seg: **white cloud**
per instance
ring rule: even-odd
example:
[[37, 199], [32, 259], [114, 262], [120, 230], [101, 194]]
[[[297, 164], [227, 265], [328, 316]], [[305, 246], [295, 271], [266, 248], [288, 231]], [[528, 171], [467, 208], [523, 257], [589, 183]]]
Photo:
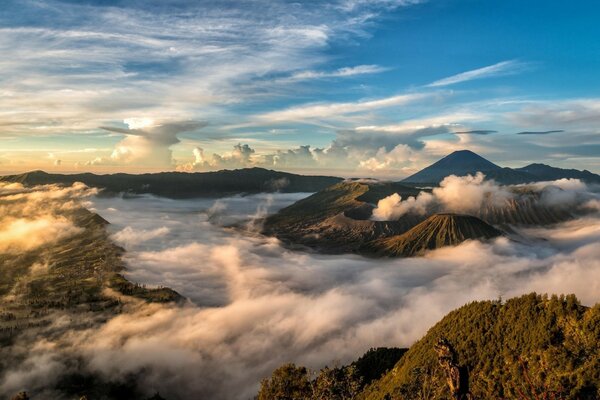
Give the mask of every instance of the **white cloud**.
[[507, 60], [509, 61], [504, 61], [488, 66], [468, 71], [435, 81], [427, 85], [430, 87], [438, 87], [451, 85], [472, 80], [513, 74], [523, 71], [527, 66], [527, 64], [514, 60]]
[[394, 96], [372, 100], [366, 100], [354, 102], [313, 104], [290, 107], [286, 109], [269, 112], [262, 114], [256, 116], [256, 119], [265, 123], [271, 123], [295, 121], [304, 121], [317, 120], [325, 118], [330, 118], [335, 119], [350, 114], [363, 112], [396, 106], [400, 106], [420, 101], [432, 96], [431, 94], [417, 93]]
[[317, 79], [332, 78], [349, 77], [359, 75], [380, 73], [389, 69], [376, 65], [359, 65], [352, 67], [346, 67], [340, 68], [334, 71], [325, 72], [323, 71], [308, 71], [298, 72], [285, 79], [294, 80], [302, 80]]

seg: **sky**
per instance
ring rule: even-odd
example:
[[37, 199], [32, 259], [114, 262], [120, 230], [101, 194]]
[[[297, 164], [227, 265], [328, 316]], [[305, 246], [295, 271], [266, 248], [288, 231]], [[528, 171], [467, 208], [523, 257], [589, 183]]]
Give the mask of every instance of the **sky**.
[[58, 172], [107, 172], [202, 171], [256, 166], [301, 173], [402, 178], [455, 150], [469, 149], [503, 166], [519, 167], [535, 162], [600, 172], [600, 78], [600, 27], [597, 23], [600, 3], [592, 1], [374, 0], [299, 1], [65, 0], [3, 0], [0, 15], [0, 173], [14, 173], [37, 169]]

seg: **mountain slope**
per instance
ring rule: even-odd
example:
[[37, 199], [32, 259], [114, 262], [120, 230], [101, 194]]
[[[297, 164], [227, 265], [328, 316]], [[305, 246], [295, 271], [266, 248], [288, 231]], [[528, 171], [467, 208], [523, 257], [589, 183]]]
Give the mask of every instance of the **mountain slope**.
[[409, 216], [398, 221], [369, 221], [375, 202], [396, 192], [403, 196], [416, 196], [420, 190], [393, 183], [354, 181], [344, 181], [312, 195], [293, 204], [268, 217], [264, 222], [264, 234], [273, 235], [288, 243], [305, 245], [329, 252], [339, 252], [356, 251], [363, 244], [368, 241], [405, 232], [422, 220], [420, 216]]
[[23, 174], [0, 177], [0, 181], [17, 182], [28, 185], [51, 184], [71, 184], [75, 182], [82, 182], [89, 186], [105, 189], [105, 193], [113, 193], [151, 194], [171, 198], [211, 197], [243, 193], [254, 193], [279, 191], [286, 192], [316, 192], [341, 181], [341, 178], [324, 176], [306, 176], [275, 171], [259, 168], [247, 168], [243, 169], [200, 173], [169, 172], [135, 175], [122, 173], [105, 175], [98, 175], [87, 173], [70, 175], [58, 174], [51, 174], [41, 171], [34, 171]]
[[469, 239], [489, 239], [502, 235], [500, 231], [476, 217], [466, 215], [448, 214], [435, 214], [403, 234], [373, 241], [365, 245], [365, 250], [373, 252], [380, 255], [409, 257], [421, 254], [428, 250], [457, 245]]
[[562, 297], [550, 297], [530, 294], [503, 302], [497, 301], [486, 301], [470, 303], [450, 313], [428, 331], [424, 337], [412, 346], [391, 371], [378, 381], [369, 386], [359, 398], [371, 400], [381, 400], [389, 398], [416, 399], [418, 393], [427, 388], [438, 399], [449, 399], [450, 395], [444, 375], [439, 367], [434, 347], [440, 338], [446, 338], [453, 346], [457, 355], [457, 363], [467, 369], [470, 377], [470, 391], [475, 399], [505, 398], [510, 399], [532, 398], [597, 399], [600, 395], [600, 348], [597, 344], [600, 339], [600, 305], [590, 308], [581, 306], [573, 295]]

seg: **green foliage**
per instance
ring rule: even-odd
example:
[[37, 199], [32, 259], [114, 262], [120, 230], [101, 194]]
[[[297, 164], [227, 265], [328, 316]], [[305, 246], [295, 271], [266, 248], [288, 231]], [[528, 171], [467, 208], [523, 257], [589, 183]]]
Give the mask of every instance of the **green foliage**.
[[271, 377], [262, 381], [260, 390], [258, 394], [258, 400], [301, 400], [310, 399], [312, 394], [312, 389], [309, 377], [309, 371], [304, 367], [298, 367], [294, 364], [285, 364], [274, 371]]
[[351, 364], [356, 368], [358, 374], [361, 378], [364, 385], [371, 383], [373, 380], [378, 379], [395, 365], [398, 361], [408, 350], [403, 348], [393, 348], [380, 347], [376, 348], [372, 348], [369, 350], [357, 360]]
[[[347, 400], [356, 399], [365, 385], [373, 380], [378, 378], [397, 362], [400, 357], [405, 353], [407, 349], [389, 348], [380, 347], [371, 349], [357, 360], [349, 365], [340, 367], [324, 367], [311, 379], [311, 374], [305, 367], [297, 367], [293, 364], [287, 364], [275, 370], [270, 378], [262, 381], [261, 388], [257, 400], [278, 399], [284, 400], [299, 398], [309, 400]], [[296, 394], [300, 393], [303, 397], [291, 397], [292, 393]]]
[[530, 399], [597, 399], [600, 394], [600, 307], [587, 308], [582, 306], [573, 295], [548, 297], [535, 294], [531, 294], [509, 300], [504, 305], [499, 301], [487, 301], [470, 303], [450, 313], [436, 325], [402, 357], [394, 369], [380, 380], [372, 383], [361, 396], [366, 399], [384, 399], [388, 396], [401, 399], [426, 398], [417, 394], [429, 387], [431, 393], [440, 392], [442, 397], [429, 397], [442, 399], [448, 396], [443, 375], [438, 366], [433, 346], [439, 337], [445, 337], [452, 343], [457, 353], [459, 365], [467, 367], [470, 371], [471, 391], [474, 398]]

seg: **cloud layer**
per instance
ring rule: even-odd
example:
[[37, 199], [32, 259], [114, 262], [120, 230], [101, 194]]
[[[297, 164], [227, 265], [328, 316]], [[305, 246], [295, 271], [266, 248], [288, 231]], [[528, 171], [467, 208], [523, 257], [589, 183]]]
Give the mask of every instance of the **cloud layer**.
[[[468, 242], [456, 247], [440, 249], [420, 258], [388, 260], [375, 260], [354, 256], [326, 256], [285, 249], [275, 239], [260, 237], [238, 229], [266, 208], [272, 211], [298, 199], [302, 195], [275, 194], [200, 201], [176, 201], [147, 196], [135, 199], [95, 198], [93, 207], [113, 224], [114, 239], [127, 248], [128, 277], [136, 281], [149, 284], [166, 284], [186, 295], [193, 303], [183, 307], [132, 305], [130, 310], [93, 329], [65, 333], [63, 337], [28, 344], [26, 361], [0, 380], [0, 392], [11, 393], [23, 387], [42, 386], [57, 374], [72, 368], [68, 360], [77, 355], [84, 362], [78, 366], [115, 380], [143, 370], [143, 384], [149, 391], [158, 390], [168, 398], [248, 399], [255, 393], [259, 380], [280, 364], [291, 361], [317, 368], [336, 362], [348, 362], [372, 346], [409, 346], [447, 312], [469, 301], [513, 296], [532, 291], [559, 293], [575, 293], [588, 305], [598, 302], [600, 290], [599, 215], [595, 214], [554, 227], [523, 230], [529, 241], [523, 244], [500, 238], [489, 243]], [[137, 235], [146, 240], [130, 240]]]

